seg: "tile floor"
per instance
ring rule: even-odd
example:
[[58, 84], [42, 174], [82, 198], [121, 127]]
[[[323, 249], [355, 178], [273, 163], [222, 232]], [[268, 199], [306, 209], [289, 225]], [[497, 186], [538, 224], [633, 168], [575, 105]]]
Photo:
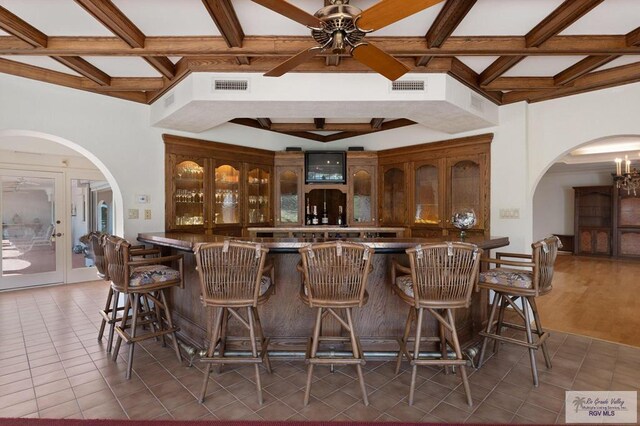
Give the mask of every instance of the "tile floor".
[[99, 322], [96, 312], [107, 294], [103, 281], [79, 284], [0, 293], [0, 417], [175, 419], [223, 419], [360, 420], [499, 423], [564, 423], [564, 390], [638, 390], [640, 386], [640, 349], [554, 331], [548, 341], [554, 365], [548, 372], [539, 356], [541, 385], [535, 389], [531, 384], [530, 369], [525, 350], [507, 345], [480, 370], [472, 371], [470, 377], [474, 406], [467, 407], [458, 375], [445, 375], [438, 369], [420, 368], [415, 403], [411, 408], [406, 401], [410, 376], [405, 362], [399, 375], [394, 374], [394, 362], [368, 362], [365, 367], [370, 406], [362, 405], [354, 372], [349, 367], [339, 368], [333, 373], [317, 367], [311, 403], [304, 408], [302, 401], [306, 376], [303, 362], [274, 361], [273, 374], [262, 374], [265, 401], [263, 406], [257, 406], [252, 367], [226, 368], [222, 374], [212, 373], [205, 403], [200, 405], [195, 398], [201, 383], [201, 372], [198, 365], [190, 368], [184, 363], [178, 363], [172, 350], [152, 341], [136, 350], [132, 380], [124, 380], [125, 354], [115, 363], [106, 356], [105, 343], [96, 341]]

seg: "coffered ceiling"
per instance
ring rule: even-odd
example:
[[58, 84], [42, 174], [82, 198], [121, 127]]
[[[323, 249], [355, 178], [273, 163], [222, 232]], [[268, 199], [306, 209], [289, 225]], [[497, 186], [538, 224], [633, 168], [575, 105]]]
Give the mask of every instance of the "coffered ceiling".
[[[224, 73], [265, 72], [294, 55], [315, 45], [308, 28], [250, 0], [0, 0], [0, 72], [143, 103], [152, 103], [191, 73], [206, 72]], [[640, 0], [445, 0], [433, 6], [381, 29], [366, 38], [410, 68], [410, 73], [446, 73], [497, 105], [521, 101], [535, 102], [640, 81]], [[373, 71], [348, 56], [321, 55], [296, 67], [294, 73], [367, 73]], [[288, 0], [311, 15], [330, 1], [326, 0]], [[377, 0], [351, 0], [350, 4], [364, 10], [376, 4]], [[253, 122], [244, 123], [269, 128], [267, 118], [252, 117]], [[372, 117], [366, 121], [372, 126], [384, 126], [384, 117]], [[316, 129], [323, 130], [322, 117], [310, 117]], [[403, 121], [387, 125], [409, 124]]]

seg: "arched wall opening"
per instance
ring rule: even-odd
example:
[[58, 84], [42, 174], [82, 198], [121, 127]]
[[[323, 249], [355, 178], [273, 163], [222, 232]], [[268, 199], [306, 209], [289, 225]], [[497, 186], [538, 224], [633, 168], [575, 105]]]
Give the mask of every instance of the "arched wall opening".
[[10, 149], [20, 151], [22, 146], [18, 146], [20, 140], [30, 139], [46, 143], [57, 144], [70, 149], [76, 152], [89, 161], [100, 171], [112, 189], [114, 204], [114, 233], [118, 235], [124, 235], [124, 210], [123, 197], [121, 189], [112, 173], [100, 159], [87, 149], [76, 143], [61, 137], [41, 132], [26, 130], [9, 129], [7, 130], [0, 130], [0, 149]]

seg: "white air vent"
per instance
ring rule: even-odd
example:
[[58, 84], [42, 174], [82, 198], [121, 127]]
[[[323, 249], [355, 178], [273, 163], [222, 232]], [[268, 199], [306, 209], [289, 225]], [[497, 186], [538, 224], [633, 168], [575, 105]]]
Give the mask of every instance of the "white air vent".
[[470, 97], [470, 104], [471, 108], [479, 112], [483, 112], [484, 108], [484, 101], [481, 97], [471, 94]]
[[173, 104], [175, 100], [175, 97], [173, 93], [172, 93], [164, 99], [164, 107], [166, 108]]
[[214, 79], [213, 90], [216, 91], [248, 91], [249, 87], [249, 80], [222, 80]]
[[399, 81], [395, 81], [391, 82], [391, 91], [393, 92], [400, 91], [407, 92], [426, 91], [426, 82], [423, 80], [401, 80]]

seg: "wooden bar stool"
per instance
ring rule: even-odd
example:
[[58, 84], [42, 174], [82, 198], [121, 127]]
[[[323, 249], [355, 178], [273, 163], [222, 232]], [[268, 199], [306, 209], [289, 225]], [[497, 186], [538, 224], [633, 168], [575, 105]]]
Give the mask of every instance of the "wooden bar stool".
[[[183, 255], [177, 255], [137, 260], [132, 259], [131, 246], [126, 240], [115, 236], [105, 236], [104, 245], [108, 275], [111, 280], [114, 296], [121, 292], [125, 297], [125, 303], [119, 325], [115, 326], [115, 331], [118, 335], [112, 360], [116, 361], [123, 339], [129, 346], [129, 354], [126, 377], [130, 379], [133, 362], [135, 343], [151, 338], [162, 337], [164, 345], [166, 335], [170, 333], [172, 342], [177, 358], [181, 362], [181, 356], [176, 336], [177, 327], [173, 325], [170, 308], [167, 302], [166, 292], [172, 287], [183, 286], [184, 279], [183, 268]], [[162, 264], [175, 261], [178, 263], [178, 269], [173, 269]], [[139, 327], [149, 326], [148, 331]], [[111, 315], [116, 315], [114, 310]]]
[[[403, 355], [409, 360], [412, 367], [412, 371], [408, 404], [413, 404], [417, 371], [419, 365], [444, 365], [446, 374], [449, 366], [458, 366], [469, 406], [473, 405], [465, 366], [467, 361], [463, 358], [458, 338], [453, 310], [459, 308], [466, 308], [470, 306], [471, 294], [477, 280], [482, 250], [471, 244], [452, 242], [442, 244], [422, 245], [406, 250], [410, 261], [410, 269], [400, 265], [394, 260], [392, 264], [393, 291], [410, 306], [403, 336], [399, 339], [400, 349], [397, 360], [396, 375], [399, 370]], [[438, 321], [440, 330], [439, 337], [422, 337], [422, 326], [425, 308]], [[442, 355], [442, 359], [428, 359], [420, 358], [420, 346], [421, 342], [439, 342]], [[415, 320], [415, 333], [414, 348], [412, 354], [407, 348], [411, 327]], [[447, 342], [453, 346], [456, 358], [448, 359]], [[398, 271], [408, 275], [397, 276]], [[451, 338], [447, 339], [447, 331]]]
[[[547, 368], [552, 368], [551, 361], [545, 342], [550, 334], [543, 330], [534, 297], [544, 295], [551, 291], [554, 265], [558, 250], [561, 246], [558, 236], [554, 236], [532, 243], [532, 255], [498, 252], [495, 258], [482, 261], [500, 266], [481, 273], [478, 284], [479, 289], [493, 290], [495, 294], [486, 330], [479, 333], [484, 338], [479, 360], [479, 366], [483, 365], [488, 339], [495, 339], [494, 352], [498, 350], [499, 342], [511, 343], [528, 348], [534, 386], [539, 386], [538, 377], [535, 359], [535, 351], [542, 347], [544, 357]], [[511, 306], [523, 321], [524, 325], [504, 322], [504, 315], [506, 306]], [[504, 326], [526, 332], [526, 341], [500, 335]], [[535, 325], [535, 330], [531, 326], [532, 314]], [[518, 306], [516, 302], [519, 298], [522, 302], [522, 306]], [[533, 340], [533, 333], [538, 336], [537, 342]], [[494, 328], [493, 328], [497, 312], [498, 318]], [[515, 268], [506, 268], [501, 265], [517, 267]]]
[[[212, 364], [254, 364], [258, 399], [260, 406], [263, 401], [259, 365], [264, 364], [270, 374], [271, 366], [267, 351], [269, 339], [265, 337], [261, 326], [257, 306], [266, 302], [275, 290], [273, 265], [266, 265], [266, 254], [270, 251], [259, 244], [226, 240], [222, 243], [212, 243], [199, 245], [195, 251], [197, 265], [201, 286], [201, 299], [206, 309], [210, 307], [213, 318], [213, 326], [210, 331], [207, 355], [200, 360], [206, 364], [199, 401], [204, 402], [209, 377]], [[251, 348], [251, 356], [225, 356], [225, 350], [228, 337], [227, 332], [228, 322], [232, 317], [250, 332], [248, 338]], [[241, 314], [242, 308], [246, 309], [246, 320]], [[258, 349], [257, 340], [260, 344], [260, 352]], [[245, 337], [237, 340], [247, 340]]]
[[[339, 241], [323, 243], [312, 244], [299, 250], [302, 258], [301, 270], [303, 274], [303, 286], [300, 296], [303, 302], [312, 308], [317, 308], [316, 320], [312, 336], [309, 340], [305, 360], [308, 365], [307, 380], [304, 398], [304, 406], [309, 402], [314, 365], [332, 365], [336, 364], [355, 365], [357, 372], [365, 406], [369, 404], [362, 369], [365, 362], [359, 339], [356, 334], [352, 318], [352, 308], [361, 307], [369, 300], [365, 287], [371, 266], [371, 258], [375, 251], [364, 245]], [[351, 347], [352, 357], [318, 357], [319, 344], [324, 341], [335, 342], [348, 342]], [[321, 336], [322, 321], [329, 314], [338, 321], [342, 329], [348, 333], [348, 337], [336, 336]], [[341, 318], [338, 310], [344, 310], [346, 319]]]

